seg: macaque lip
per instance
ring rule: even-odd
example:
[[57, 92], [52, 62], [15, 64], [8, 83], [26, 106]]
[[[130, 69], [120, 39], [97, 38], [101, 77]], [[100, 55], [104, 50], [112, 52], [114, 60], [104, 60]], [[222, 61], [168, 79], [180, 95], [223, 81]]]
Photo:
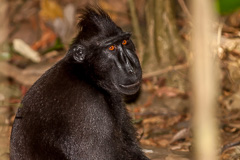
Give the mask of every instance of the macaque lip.
[[120, 84], [121, 87], [127, 89], [133, 88], [139, 86], [140, 84], [139, 80], [138, 82], [137, 82], [133, 84], [126, 85]]

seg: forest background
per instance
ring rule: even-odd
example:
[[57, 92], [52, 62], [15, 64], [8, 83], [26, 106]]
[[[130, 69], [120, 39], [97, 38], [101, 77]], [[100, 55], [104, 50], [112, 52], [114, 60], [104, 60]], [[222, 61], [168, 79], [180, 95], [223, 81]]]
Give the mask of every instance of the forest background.
[[[62, 58], [66, 53], [73, 37], [78, 31], [77, 26], [79, 11], [89, 3], [97, 4], [103, 8], [119, 26], [133, 34], [132, 38], [136, 46], [138, 55], [143, 69], [143, 79], [141, 92], [134, 97], [127, 98], [128, 101], [138, 98], [133, 102], [126, 104], [130, 112], [139, 135], [139, 141], [148, 155], [152, 159], [191, 159], [194, 152], [193, 121], [194, 104], [192, 100], [194, 94], [191, 75], [192, 62], [195, 56], [190, 43], [194, 40], [192, 34], [195, 27], [193, 11], [191, 9], [191, 1], [181, 0], [98, 0], [0, 0], [0, 109], [0, 160], [9, 159], [9, 139], [11, 128], [17, 109], [20, 105], [21, 100], [31, 85], [51, 66]], [[218, 152], [221, 159], [237, 159], [240, 155], [240, 85], [240, 0], [217, 0], [212, 3], [212, 10], [216, 15], [210, 22], [213, 35], [212, 54], [218, 65], [219, 70], [216, 78], [219, 84], [219, 91], [216, 102], [215, 115], [218, 122]], [[207, 8], [202, 8], [204, 14]]]

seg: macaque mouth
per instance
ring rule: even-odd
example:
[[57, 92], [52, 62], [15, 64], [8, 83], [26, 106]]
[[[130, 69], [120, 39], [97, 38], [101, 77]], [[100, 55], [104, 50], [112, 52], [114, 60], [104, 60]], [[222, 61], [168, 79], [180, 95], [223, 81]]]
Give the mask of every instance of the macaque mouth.
[[139, 86], [140, 84], [140, 82], [138, 80], [136, 83], [132, 84], [125, 85], [121, 84], [120, 85], [122, 88], [127, 89], [133, 88]]

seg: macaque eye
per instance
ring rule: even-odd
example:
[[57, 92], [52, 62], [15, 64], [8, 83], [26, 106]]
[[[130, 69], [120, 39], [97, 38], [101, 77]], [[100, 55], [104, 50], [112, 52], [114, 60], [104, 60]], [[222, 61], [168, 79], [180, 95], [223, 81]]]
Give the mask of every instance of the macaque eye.
[[128, 44], [127, 43], [127, 40], [123, 40], [122, 43], [124, 45]]
[[111, 51], [115, 50], [115, 46], [113, 45], [109, 47], [110, 52]]

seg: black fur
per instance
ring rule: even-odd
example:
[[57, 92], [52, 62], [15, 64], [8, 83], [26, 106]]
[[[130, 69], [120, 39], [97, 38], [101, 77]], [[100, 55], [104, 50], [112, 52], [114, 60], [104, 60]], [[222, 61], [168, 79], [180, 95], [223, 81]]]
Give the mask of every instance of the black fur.
[[[130, 34], [124, 32], [117, 26], [114, 23], [105, 12], [98, 8], [97, 9], [87, 8], [83, 13], [79, 25], [80, 31], [70, 48], [66, 56], [49, 70], [31, 87], [26, 95], [23, 99], [22, 104], [17, 113], [13, 126], [11, 137], [10, 156], [11, 160], [148, 160], [139, 147], [136, 141], [135, 131], [131, 123], [131, 120], [122, 101], [122, 96], [136, 93], [139, 89], [142, 75], [138, 59], [136, 55], [134, 46], [130, 38]], [[115, 51], [108, 50], [111, 45], [115, 45]], [[122, 40], [127, 40], [127, 45], [122, 44]]]

